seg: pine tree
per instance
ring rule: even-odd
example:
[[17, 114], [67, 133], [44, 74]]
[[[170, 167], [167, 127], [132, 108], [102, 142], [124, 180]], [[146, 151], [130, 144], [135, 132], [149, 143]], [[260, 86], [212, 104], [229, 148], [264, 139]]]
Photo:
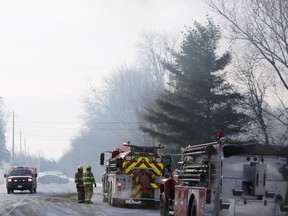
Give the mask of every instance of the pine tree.
[[220, 58], [216, 53], [221, 35], [219, 27], [214, 24], [212, 20], [208, 19], [205, 27], [196, 21], [193, 28], [187, 28], [181, 45], [180, 52], [174, 54], [175, 59], [174, 63], [163, 62], [166, 68], [171, 74], [169, 82], [169, 90], [165, 90], [161, 96], [156, 101], [156, 109], [148, 109], [144, 119], [150, 123], [150, 126], [141, 126], [141, 129], [159, 141], [176, 146], [185, 146], [189, 144], [207, 142], [212, 140], [216, 137], [219, 130], [223, 130], [227, 134], [235, 134], [241, 132], [248, 120], [247, 116], [239, 111], [237, 107], [242, 98], [240, 94], [233, 91], [232, 87], [225, 79], [225, 74], [222, 70], [231, 62], [231, 56], [229, 52], [224, 53]]

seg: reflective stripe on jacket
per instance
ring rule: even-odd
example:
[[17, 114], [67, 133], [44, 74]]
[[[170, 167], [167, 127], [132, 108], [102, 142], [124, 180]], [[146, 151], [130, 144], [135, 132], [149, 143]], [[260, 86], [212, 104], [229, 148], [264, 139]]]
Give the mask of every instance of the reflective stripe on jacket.
[[83, 186], [83, 172], [79, 172], [79, 170], [76, 174], [75, 172], [74, 182], [79, 186]]
[[92, 185], [92, 187], [95, 182], [94, 176], [92, 172], [90, 171], [86, 171], [83, 176], [83, 180], [84, 186]]

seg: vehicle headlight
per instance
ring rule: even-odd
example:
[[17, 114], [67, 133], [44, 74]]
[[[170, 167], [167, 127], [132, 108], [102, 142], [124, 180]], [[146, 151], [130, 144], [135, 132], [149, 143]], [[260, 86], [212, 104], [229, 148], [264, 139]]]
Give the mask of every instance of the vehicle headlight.
[[8, 179], [8, 182], [12, 182], [12, 179]]
[[32, 182], [32, 179], [30, 178], [29, 177], [28, 182]]

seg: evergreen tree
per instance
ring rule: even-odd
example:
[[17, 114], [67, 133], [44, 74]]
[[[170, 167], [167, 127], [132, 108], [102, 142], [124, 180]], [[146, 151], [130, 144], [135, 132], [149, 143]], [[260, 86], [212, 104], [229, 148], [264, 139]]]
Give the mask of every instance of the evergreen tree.
[[226, 134], [235, 134], [241, 132], [248, 120], [247, 116], [239, 111], [237, 106], [243, 97], [239, 94], [234, 92], [231, 85], [225, 79], [225, 74], [222, 70], [231, 62], [231, 55], [227, 51], [219, 58], [216, 53], [221, 35], [219, 27], [214, 24], [209, 18], [205, 27], [196, 21], [193, 28], [187, 28], [181, 45], [180, 52], [174, 54], [175, 62], [173, 63], [164, 62], [165, 68], [171, 73], [169, 85], [170, 88], [164, 91], [162, 95], [156, 100], [157, 110], [153, 109], [148, 109], [144, 117], [150, 124], [141, 126], [142, 130], [161, 142], [178, 146], [184, 146], [195, 143], [208, 142], [212, 140], [216, 137], [219, 130], [223, 130]]

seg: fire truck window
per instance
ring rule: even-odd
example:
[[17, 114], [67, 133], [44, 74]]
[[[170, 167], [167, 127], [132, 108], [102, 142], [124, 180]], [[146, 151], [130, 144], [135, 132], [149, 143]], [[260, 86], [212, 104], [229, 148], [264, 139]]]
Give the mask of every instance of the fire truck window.
[[137, 146], [133, 146], [133, 152], [148, 153], [153, 153], [153, 154], [157, 153], [157, 151], [155, 147], [149, 147]]

